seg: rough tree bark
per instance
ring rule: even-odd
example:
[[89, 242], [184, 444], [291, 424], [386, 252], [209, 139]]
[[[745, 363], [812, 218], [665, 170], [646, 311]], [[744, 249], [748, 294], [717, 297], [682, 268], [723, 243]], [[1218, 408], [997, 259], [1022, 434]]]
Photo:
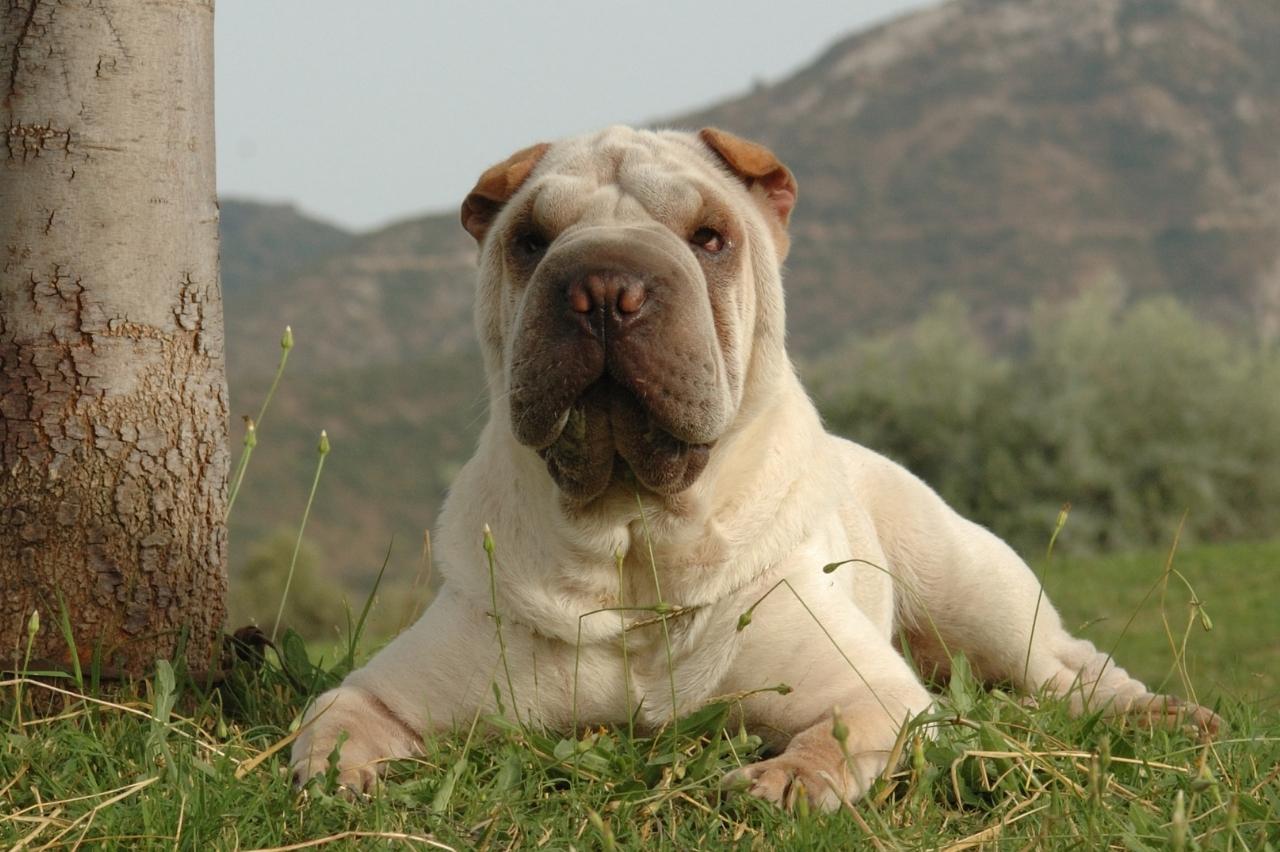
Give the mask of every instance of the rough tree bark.
[[62, 596], [82, 662], [99, 653], [104, 666], [133, 674], [144, 673], [186, 641], [186, 661], [197, 671], [208, 667], [224, 619], [226, 533], [227, 419], [221, 296], [218, 279], [213, 114], [213, 0], [5, 0], [0, 11], [0, 120], [7, 147], [0, 162], [0, 670], [26, 655], [28, 617], [38, 608], [42, 624], [31, 657], [66, 663], [69, 651], [56, 623]]

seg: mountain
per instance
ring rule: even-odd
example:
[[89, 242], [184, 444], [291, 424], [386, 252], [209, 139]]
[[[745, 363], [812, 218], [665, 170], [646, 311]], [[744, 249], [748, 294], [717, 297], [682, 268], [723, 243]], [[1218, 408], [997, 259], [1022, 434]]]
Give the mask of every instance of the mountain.
[[939, 293], [959, 294], [999, 339], [1017, 338], [1035, 296], [1059, 297], [1110, 279], [1132, 295], [1172, 292], [1228, 323], [1250, 324], [1273, 335], [1280, 326], [1280, 52], [1280, 5], [1270, 0], [971, 0], [944, 4], [840, 41], [800, 73], [735, 100], [671, 122], [683, 126], [719, 125], [737, 130], [780, 151], [796, 172], [800, 188], [788, 282], [792, 340], [810, 354], [850, 331], [897, 326]]
[[[955, 0], [842, 39], [797, 73], [714, 107], [660, 122], [674, 127], [717, 125], [769, 144], [794, 169], [800, 188], [787, 275], [790, 344], [801, 357], [815, 357], [852, 335], [896, 328], [943, 294], [963, 301], [995, 347], [1020, 347], [1031, 303], [1103, 286], [1131, 298], [1167, 292], [1240, 334], [1280, 335], [1280, 54], [1280, 5], [1271, 0]], [[451, 210], [359, 235], [334, 229], [285, 207], [223, 202], [223, 263], [233, 412], [255, 414], [277, 360], [280, 331], [289, 322], [298, 342], [269, 415], [233, 518], [233, 566], [255, 542], [300, 518], [312, 475], [315, 436], [323, 426], [333, 441], [308, 531], [334, 575], [367, 577], [379, 565], [393, 532], [397, 540], [389, 572], [410, 572], [443, 489], [483, 421], [485, 396], [470, 325], [474, 247]]]
[[[291, 204], [266, 204], [245, 200], [224, 198], [220, 200], [221, 274], [226, 326], [229, 332], [228, 363], [230, 374], [238, 376], [251, 369], [257, 350], [257, 330], [273, 309], [279, 311], [279, 298], [297, 274], [327, 257], [347, 251], [356, 239], [355, 235], [302, 214]], [[270, 334], [272, 345], [280, 338], [280, 328], [273, 328]]]
[[357, 589], [377, 572], [389, 545], [396, 538], [388, 575], [394, 578], [417, 566], [423, 535], [450, 480], [469, 452], [484, 417], [485, 393], [470, 316], [474, 244], [452, 217], [435, 216], [394, 225], [370, 234], [354, 234], [307, 217], [290, 206], [224, 199], [221, 203], [222, 273], [234, 439], [243, 440], [243, 418], [256, 417], [280, 362], [282, 329], [291, 325], [295, 344], [267, 413], [258, 424], [258, 439], [231, 517], [232, 575], [254, 552], [297, 533], [316, 466], [318, 433], [326, 429], [333, 451], [326, 461], [309, 521], [306, 538], [319, 546], [321, 574], [336, 582], [355, 577]]
[[[456, 214], [431, 216], [396, 224], [368, 234], [354, 235], [304, 218], [291, 209], [258, 209], [250, 203], [223, 204], [223, 246], [224, 280], [227, 262], [235, 258], [233, 286], [224, 289], [234, 373], [273, 370], [280, 327], [291, 324], [300, 341], [324, 342], [294, 364], [295, 371], [318, 372], [399, 363], [441, 354], [473, 350], [474, 340], [470, 313], [475, 244], [459, 225]], [[267, 230], [249, 249], [264, 249], [257, 257], [264, 272], [240, 277], [239, 242], [258, 226]]]

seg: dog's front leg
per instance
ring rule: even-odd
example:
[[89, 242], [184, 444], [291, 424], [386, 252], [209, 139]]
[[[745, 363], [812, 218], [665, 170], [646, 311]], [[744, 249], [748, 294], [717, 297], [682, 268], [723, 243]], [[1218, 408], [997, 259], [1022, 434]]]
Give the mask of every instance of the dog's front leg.
[[779, 755], [734, 770], [725, 780], [725, 785], [784, 806], [792, 805], [802, 790], [813, 805], [829, 811], [860, 798], [886, 766], [904, 724], [930, 706], [932, 699], [911, 668], [854, 602], [838, 576], [826, 577], [817, 565], [778, 590], [755, 610], [727, 683], [731, 690], [748, 690], [785, 683], [792, 688], [788, 694], [760, 693], [743, 701], [748, 727], [787, 743]]
[[368, 792], [388, 760], [411, 756], [421, 751], [423, 734], [468, 722], [479, 712], [488, 711], [493, 701], [491, 684], [500, 659], [493, 621], [481, 610], [444, 589], [418, 621], [379, 652], [367, 665], [351, 673], [340, 686], [319, 696], [305, 714], [292, 751], [291, 769], [296, 784], [325, 772], [336, 750], [338, 783], [351, 790]]
[[913, 716], [928, 708], [930, 701], [922, 688], [894, 689], [882, 684], [873, 693], [870, 689], [834, 708], [838, 715], [824, 714], [817, 722], [794, 736], [780, 755], [735, 769], [726, 778], [725, 785], [785, 807], [792, 807], [800, 795], [805, 795], [814, 806], [829, 811], [860, 799], [888, 765], [895, 744], [905, 723]]

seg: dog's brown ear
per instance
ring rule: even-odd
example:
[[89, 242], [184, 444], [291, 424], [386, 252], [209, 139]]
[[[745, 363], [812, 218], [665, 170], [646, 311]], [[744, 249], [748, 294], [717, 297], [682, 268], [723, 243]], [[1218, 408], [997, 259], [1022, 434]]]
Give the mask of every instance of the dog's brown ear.
[[461, 221], [463, 226], [478, 242], [482, 241], [496, 215], [521, 186], [550, 147], [549, 143], [540, 143], [521, 150], [485, 171], [464, 201], [461, 208]]
[[744, 180], [749, 188], [757, 186], [762, 189], [768, 202], [784, 227], [787, 223], [797, 198], [797, 186], [793, 175], [768, 148], [717, 128], [704, 128], [698, 134], [701, 140], [709, 146], [727, 166]]

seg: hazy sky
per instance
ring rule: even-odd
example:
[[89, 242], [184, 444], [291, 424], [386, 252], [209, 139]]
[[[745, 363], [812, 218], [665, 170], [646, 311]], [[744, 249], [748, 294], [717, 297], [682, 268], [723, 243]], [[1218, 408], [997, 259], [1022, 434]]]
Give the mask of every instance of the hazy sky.
[[484, 168], [525, 145], [618, 122], [644, 122], [745, 92], [756, 79], [773, 81], [808, 62], [837, 37], [926, 4], [930, 0], [747, 0], [715, 5], [656, 0], [641, 3], [598, 0], [500, 0], [446, 3], [439, 0], [219, 0], [216, 9], [216, 107], [219, 191], [223, 195], [292, 202], [315, 216], [361, 230], [409, 215], [456, 206]]

